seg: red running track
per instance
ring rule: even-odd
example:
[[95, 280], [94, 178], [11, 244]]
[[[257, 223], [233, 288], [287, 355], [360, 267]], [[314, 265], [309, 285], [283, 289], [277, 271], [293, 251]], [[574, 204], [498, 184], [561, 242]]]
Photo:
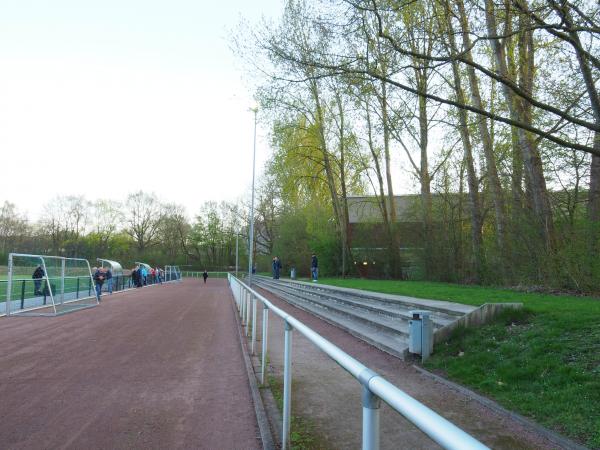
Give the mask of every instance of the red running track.
[[57, 317], [28, 317], [0, 318], [0, 449], [64, 448], [69, 449], [170, 449], [174, 448], [239, 449], [262, 448], [229, 291], [226, 280], [209, 280], [205, 286], [198, 280], [146, 288], [104, 297], [101, 306]]

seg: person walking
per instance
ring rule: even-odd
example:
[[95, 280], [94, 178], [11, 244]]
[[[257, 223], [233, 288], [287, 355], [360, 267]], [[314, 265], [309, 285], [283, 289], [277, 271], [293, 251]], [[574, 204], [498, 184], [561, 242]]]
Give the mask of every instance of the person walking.
[[32, 277], [34, 284], [34, 295], [44, 295], [41, 291], [41, 287], [42, 281], [45, 275], [45, 273], [42, 267], [42, 265], [38, 265], [34, 271], [32, 275]]
[[205, 285], [208, 277], [208, 273], [205, 269], [202, 275], [202, 276], [204, 280], [204, 283]]
[[102, 269], [103, 268], [94, 268], [95, 270], [93, 277], [95, 284], [96, 296], [99, 302], [101, 301], [101, 293], [103, 284], [105, 280], [105, 275]]
[[104, 269], [106, 284], [107, 282], [107, 292], [110, 294], [114, 293], [113, 292], [113, 277], [112, 272], [109, 268], [105, 268], [107, 269]]
[[317, 282], [318, 278], [318, 259], [315, 253], [313, 253], [311, 257], [311, 270], [312, 280], [313, 282]]

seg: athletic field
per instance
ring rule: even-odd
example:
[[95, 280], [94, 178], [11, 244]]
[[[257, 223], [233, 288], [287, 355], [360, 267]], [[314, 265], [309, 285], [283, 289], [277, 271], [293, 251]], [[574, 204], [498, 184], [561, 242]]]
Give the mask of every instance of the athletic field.
[[106, 449], [223, 448], [260, 448], [260, 440], [229, 289], [226, 280], [210, 279], [206, 286], [197, 279], [105, 296], [101, 306], [56, 317], [28, 317], [0, 318], [0, 337], [3, 347], [0, 357], [0, 447], [13, 449], [36, 448]]

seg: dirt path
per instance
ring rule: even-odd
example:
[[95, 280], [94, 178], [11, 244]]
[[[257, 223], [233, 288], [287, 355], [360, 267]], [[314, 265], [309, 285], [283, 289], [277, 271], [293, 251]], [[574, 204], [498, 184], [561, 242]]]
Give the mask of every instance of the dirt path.
[[56, 448], [89, 449], [164, 449], [168, 448], [245, 449], [261, 448], [256, 420], [226, 280], [211, 280], [204, 286], [197, 280], [187, 280], [182, 283], [158, 286], [106, 297], [101, 306], [54, 318], [34, 317], [0, 318], [0, 449]]
[[[558, 447], [512, 420], [501, 417], [487, 408], [417, 372], [411, 365], [377, 349], [354, 337], [346, 332], [286, 303], [267, 291], [261, 290], [262, 294], [279, 307], [292, 315], [409, 394], [494, 449], [554, 449]], [[293, 355], [292, 414], [309, 420], [323, 443], [323, 447], [335, 449], [361, 448], [361, 410], [360, 387], [357, 381], [301, 335], [293, 333]], [[440, 448], [411, 424], [386, 405], [382, 403], [381, 418], [381, 449], [435, 449]], [[269, 315], [269, 352], [270, 364], [275, 376], [281, 377], [283, 372], [283, 322], [273, 314]]]

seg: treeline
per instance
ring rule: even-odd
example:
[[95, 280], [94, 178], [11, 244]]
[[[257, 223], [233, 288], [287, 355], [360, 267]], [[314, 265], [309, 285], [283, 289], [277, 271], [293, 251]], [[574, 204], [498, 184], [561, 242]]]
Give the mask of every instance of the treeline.
[[190, 221], [183, 206], [160, 201], [155, 194], [140, 191], [129, 195], [124, 202], [109, 200], [88, 201], [83, 196], [59, 196], [44, 205], [38, 221], [30, 221], [13, 203], [5, 202], [0, 208], [0, 261], [7, 261], [8, 253], [15, 252], [34, 254], [44, 254], [88, 258], [93, 265], [96, 257], [117, 260], [129, 269], [136, 260], [158, 265], [174, 264], [181, 266], [183, 270], [227, 270], [235, 266], [236, 232], [245, 233], [240, 239], [240, 259], [247, 262], [247, 232], [240, 225], [248, 220], [241, 216], [239, 208], [236, 204], [208, 202], [201, 207], [198, 215]]
[[[412, 185], [419, 194], [419, 232], [422, 245], [416, 249], [423, 276], [428, 279], [479, 283], [540, 285], [581, 290], [597, 290], [600, 277], [599, 245], [600, 197], [600, 96], [597, 89], [600, 72], [600, 7], [596, 1], [564, 0], [404, 0], [391, 2], [380, 0], [287, 0], [281, 21], [243, 28], [234, 40], [238, 53], [253, 70], [263, 120], [271, 122], [275, 153], [267, 168], [259, 211], [274, 254], [288, 250], [291, 257], [320, 244], [331, 251], [330, 265], [339, 273], [351, 273], [354, 258], [348, 200], [351, 194], [372, 194], [379, 205], [381, 230], [386, 240], [386, 276], [401, 276], [406, 263], [400, 250], [406, 237], [399, 230], [394, 187]], [[315, 230], [327, 235], [312, 243]], [[277, 243], [295, 239], [277, 251]]]

